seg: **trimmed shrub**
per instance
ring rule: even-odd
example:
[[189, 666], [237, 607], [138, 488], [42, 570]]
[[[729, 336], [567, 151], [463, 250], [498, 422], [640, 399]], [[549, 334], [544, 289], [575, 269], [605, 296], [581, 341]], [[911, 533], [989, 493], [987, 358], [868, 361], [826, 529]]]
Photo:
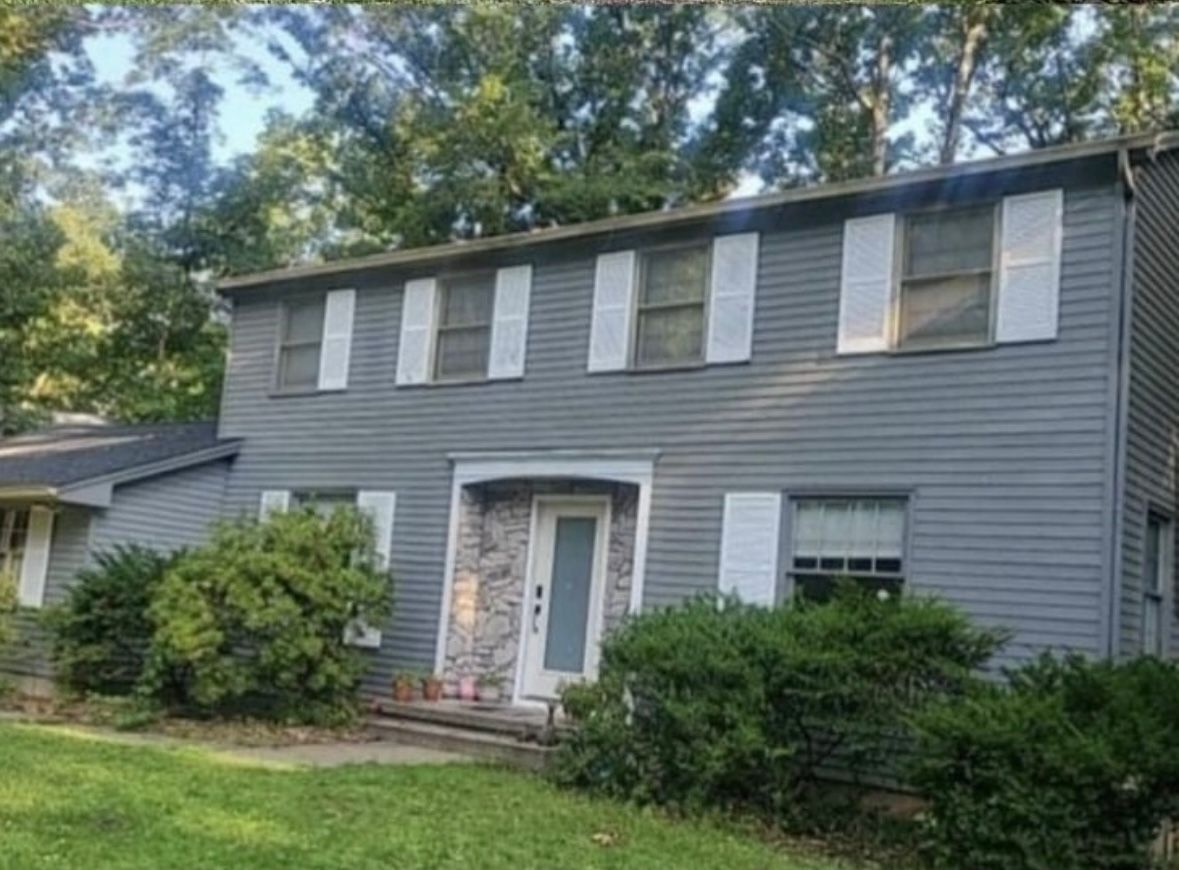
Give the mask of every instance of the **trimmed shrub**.
[[307, 509], [273, 515], [264, 522], [248, 520], [217, 525], [210, 543], [186, 554], [165, 575], [150, 610], [156, 628], [142, 690], [163, 702], [207, 713], [245, 713], [290, 721], [330, 722], [348, 717], [355, 709], [356, 691], [364, 662], [358, 651], [346, 643], [345, 634], [354, 621], [381, 626], [389, 610], [389, 574], [375, 565], [370, 521], [353, 508], [339, 508], [326, 517]]
[[678, 608], [640, 614], [604, 642], [599, 682], [567, 689], [563, 699], [576, 727], [559, 751], [555, 771], [560, 782], [615, 795], [685, 809], [740, 808], [784, 820], [800, 821], [806, 801], [815, 799], [817, 783], [834, 768], [855, 782], [866, 770], [879, 770], [903, 729], [905, 712], [930, 696], [962, 691], [1003, 640], [1000, 635], [973, 627], [959, 612], [926, 597], [880, 600], [856, 586], [844, 585], [828, 603], [796, 602], [773, 610], [705, 597]]
[[1142, 868], [1150, 865], [1149, 851], [1163, 821], [1179, 813], [1179, 667], [1149, 657], [1123, 663], [1093, 662], [1077, 657], [1059, 661], [1047, 657], [1010, 674], [1010, 685], [980, 687], [958, 702], [933, 705], [915, 717], [919, 748], [910, 777], [931, 802], [924, 827], [925, 845], [934, 866], [949, 868], [1079, 870], [1083, 868]]
[[130, 694], [141, 679], [153, 630], [148, 611], [153, 596], [166, 571], [177, 563], [180, 553], [168, 555], [137, 545], [120, 546], [96, 556], [95, 564], [79, 573], [64, 602], [46, 613], [46, 622], [52, 633], [55, 674], [59, 683], [75, 692], [117, 695]]
[[0, 652], [13, 641], [15, 635], [14, 616], [17, 609], [17, 587], [13, 578], [4, 572], [0, 572]]

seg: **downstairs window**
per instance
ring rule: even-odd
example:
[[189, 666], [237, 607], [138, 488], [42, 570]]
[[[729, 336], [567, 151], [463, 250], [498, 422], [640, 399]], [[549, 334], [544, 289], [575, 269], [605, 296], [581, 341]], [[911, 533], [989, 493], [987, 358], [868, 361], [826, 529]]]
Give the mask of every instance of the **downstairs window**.
[[808, 498], [796, 500], [794, 504], [791, 573], [797, 591], [809, 599], [822, 601], [831, 598], [837, 579], [849, 578], [878, 590], [898, 595], [903, 585], [905, 573], [904, 550], [906, 518], [906, 501], [899, 498], [842, 497], [838, 498]]

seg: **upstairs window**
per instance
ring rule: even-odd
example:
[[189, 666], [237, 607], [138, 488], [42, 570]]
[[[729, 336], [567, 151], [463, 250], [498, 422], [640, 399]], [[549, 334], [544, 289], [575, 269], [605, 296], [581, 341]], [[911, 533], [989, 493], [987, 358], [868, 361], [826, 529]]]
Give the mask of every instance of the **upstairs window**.
[[708, 292], [709, 245], [696, 245], [647, 251], [642, 254], [637, 311], [636, 367], [661, 367], [703, 362], [703, 349], [706, 301]]
[[439, 381], [481, 379], [487, 377], [495, 294], [495, 274], [489, 272], [454, 277], [442, 280], [439, 285], [440, 296], [435, 359], [435, 379]]
[[0, 577], [19, 579], [21, 573], [27, 541], [30, 515], [28, 509], [0, 509]]
[[313, 298], [289, 301], [284, 305], [278, 369], [278, 391], [294, 391], [315, 390], [318, 386], [323, 335], [325, 304], [325, 297], [321, 295]]
[[796, 501], [793, 522], [791, 571], [796, 588], [807, 598], [821, 601], [830, 598], [837, 579], [850, 578], [876, 589], [899, 593], [905, 577], [904, 549], [906, 504], [902, 498], [809, 498]]
[[904, 218], [902, 264], [900, 280], [898, 347], [902, 349], [944, 348], [986, 344], [990, 341], [993, 284], [996, 208], [988, 206], [913, 214]]

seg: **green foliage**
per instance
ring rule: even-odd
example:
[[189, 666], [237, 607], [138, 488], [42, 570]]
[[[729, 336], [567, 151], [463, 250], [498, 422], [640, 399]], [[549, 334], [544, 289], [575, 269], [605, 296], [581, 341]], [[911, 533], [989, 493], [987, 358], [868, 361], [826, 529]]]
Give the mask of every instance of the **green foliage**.
[[120, 545], [111, 551], [97, 554], [94, 565], [79, 573], [64, 602], [45, 613], [53, 638], [53, 658], [57, 680], [71, 691], [109, 695], [131, 694], [141, 678], [153, 630], [148, 611], [152, 598], [166, 571], [175, 565], [183, 553], [164, 555], [145, 547]]
[[599, 682], [567, 689], [563, 700], [577, 727], [558, 755], [557, 778], [565, 783], [645, 802], [688, 808], [742, 808], [782, 820], [800, 821], [824, 768], [834, 765], [854, 774], [881, 763], [903, 727], [905, 712], [930, 697], [961, 691], [1003, 640], [997, 634], [972, 627], [962, 614], [933, 600], [916, 598], [883, 601], [850, 585], [825, 604], [799, 602], [772, 610], [701, 598], [679, 608], [640, 614], [604, 642]]
[[920, 748], [910, 777], [931, 801], [925, 832], [933, 864], [944, 868], [1080, 870], [1084, 868], [1141, 868], [1149, 865], [1148, 850], [1162, 822], [1179, 814], [1179, 666], [1146, 657], [1124, 663], [1092, 662], [1076, 656], [1060, 662], [1046, 657], [1010, 675], [1010, 686], [991, 685], [977, 689], [962, 700], [935, 705], [915, 716]]
[[345, 640], [345, 632], [355, 619], [371, 625], [383, 624], [389, 605], [388, 574], [376, 567], [370, 521], [354, 509], [341, 507], [325, 518], [308, 508], [274, 515], [263, 523], [250, 520], [219, 524], [208, 544], [190, 551], [167, 571], [150, 607], [155, 630], [143, 691], [165, 702], [212, 713], [246, 712], [285, 720], [326, 721], [351, 713], [364, 660]]
[[17, 588], [14, 579], [0, 571], [0, 651], [2, 651], [13, 641], [15, 632], [12, 619], [17, 607]]

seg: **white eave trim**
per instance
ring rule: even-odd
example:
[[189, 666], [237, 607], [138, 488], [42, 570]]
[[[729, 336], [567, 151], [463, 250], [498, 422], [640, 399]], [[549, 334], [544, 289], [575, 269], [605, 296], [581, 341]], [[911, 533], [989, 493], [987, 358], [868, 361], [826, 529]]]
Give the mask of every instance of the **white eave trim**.
[[221, 279], [217, 288], [220, 293], [297, 281], [314, 277], [335, 276], [383, 267], [416, 266], [449, 261], [457, 257], [533, 247], [542, 244], [646, 228], [660, 228], [796, 203], [872, 193], [900, 187], [1094, 157], [1129, 150], [1147, 149], [1160, 150], [1179, 146], [1179, 135], [1171, 131], [1076, 143], [991, 158], [906, 171], [894, 175], [862, 179], [681, 207], [674, 209], [618, 216], [564, 226], [385, 252], [364, 257], [290, 267]]

